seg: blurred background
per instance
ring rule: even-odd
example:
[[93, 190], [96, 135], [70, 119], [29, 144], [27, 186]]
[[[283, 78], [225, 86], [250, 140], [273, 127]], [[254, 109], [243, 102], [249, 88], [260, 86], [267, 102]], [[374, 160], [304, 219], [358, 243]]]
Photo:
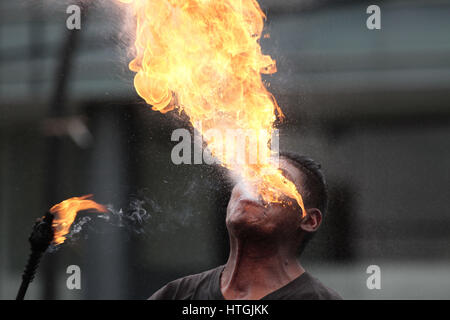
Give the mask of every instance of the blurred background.
[[[79, 236], [44, 258], [26, 297], [33, 299], [145, 299], [170, 280], [212, 268], [227, 261], [228, 248], [224, 217], [228, 190], [220, 169], [204, 165], [174, 165], [169, 157], [175, 143], [170, 140], [173, 129], [190, 127], [186, 121], [175, 114], [165, 115], [152, 111], [135, 93], [127, 63], [130, 59], [126, 49], [129, 39], [122, 27], [123, 13], [107, 1], [93, 1], [84, 11], [79, 32], [66, 29], [67, 3], [39, 0], [0, 1], [0, 299], [13, 299], [20, 284], [21, 276], [29, 251], [28, 237], [34, 221], [53, 205], [67, 198], [92, 193], [95, 200], [131, 214], [138, 209], [146, 218], [142, 229], [111, 226], [94, 221], [84, 227]], [[310, 272], [347, 299], [450, 299], [450, 172], [450, 1], [316, 1], [260, 0], [261, 6], [267, 14], [266, 30], [272, 37], [262, 40], [263, 51], [277, 60], [278, 73], [265, 78], [288, 120], [279, 126], [281, 149], [308, 155], [322, 164], [330, 185], [331, 203], [323, 226], [302, 257], [302, 263]], [[381, 30], [368, 30], [366, 9], [371, 3], [381, 7]], [[80, 265], [82, 278], [80, 290], [69, 290], [66, 285], [68, 265]], [[366, 285], [368, 265], [378, 265], [381, 269], [381, 290], [369, 290]]]

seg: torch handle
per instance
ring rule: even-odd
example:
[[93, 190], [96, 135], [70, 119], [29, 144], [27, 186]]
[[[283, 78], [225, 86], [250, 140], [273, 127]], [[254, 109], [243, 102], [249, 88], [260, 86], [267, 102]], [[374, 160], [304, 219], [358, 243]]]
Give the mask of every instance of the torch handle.
[[22, 277], [22, 282], [17, 295], [16, 300], [23, 300], [25, 296], [27, 289], [29, 285], [33, 280], [38, 266], [43, 253], [42, 251], [38, 251], [32, 250]]

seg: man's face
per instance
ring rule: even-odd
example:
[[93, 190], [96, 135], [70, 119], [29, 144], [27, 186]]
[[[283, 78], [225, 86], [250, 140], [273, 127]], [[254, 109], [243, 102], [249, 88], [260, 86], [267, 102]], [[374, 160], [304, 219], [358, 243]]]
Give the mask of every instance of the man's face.
[[[301, 210], [295, 200], [287, 198], [285, 200], [291, 200], [283, 203], [276, 203], [264, 204], [261, 200], [251, 196], [247, 190], [249, 188], [243, 183], [239, 183], [234, 187], [227, 209], [227, 213], [226, 222], [229, 232], [235, 235], [244, 234], [248, 236], [259, 236], [263, 237], [274, 236], [280, 236], [291, 237], [295, 234], [299, 234], [299, 228], [301, 220]], [[302, 194], [302, 173], [292, 164], [284, 158], [280, 158], [280, 168], [286, 178], [293, 182], [296, 186], [298, 191]]]

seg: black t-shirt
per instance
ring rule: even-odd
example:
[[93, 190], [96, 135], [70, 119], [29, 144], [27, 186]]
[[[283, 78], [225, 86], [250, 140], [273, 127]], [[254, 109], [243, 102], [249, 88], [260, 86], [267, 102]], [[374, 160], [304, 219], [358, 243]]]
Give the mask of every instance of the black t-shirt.
[[[225, 266], [221, 266], [198, 274], [192, 275], [172, 281], [152, 295], [149, 299], [152, 300], [225, 300], [220, 289], [220, 276]], [[266, 300], [335, 300], [342, 299], [337, 293], [323, 285], [320, 281], [313, 277], [307, 272], [305, 272], [284, 286], [269, 294], [262, 298]]]

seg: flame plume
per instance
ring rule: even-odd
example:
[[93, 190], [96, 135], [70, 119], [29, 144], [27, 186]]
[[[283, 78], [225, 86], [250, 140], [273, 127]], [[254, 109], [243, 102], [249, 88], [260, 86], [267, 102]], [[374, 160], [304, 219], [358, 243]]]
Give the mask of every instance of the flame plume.
[[84, 210], [95, 210], [103, 213], [108, 211], [106, 207], [97, 203], [90, 199], [93, 195], [84, 195], [86, 196], [76, 197], [70, 198], [59, 203], [55, 205], [50, 209], [50, 213], [54, 215], [52, 226], [54, 230], [54, 237], [52, 243], [57, 245], [63, 243], [70, 228], [78, 212]]
[[[134, 85], [138, 93], [154, 110], [165, 113], [176, 108], [188, 116], [192, 124], [203, 136], [212, 155], [216, 157], [222, 165], [236, 173], [245, 181], [257, 186], [257, 191], [266, 202], [282, 202], [283, 195], [296, 200], [305, 215], [302, 197], [292, 182], [284, 177], [276, 164], [263, 160], [270, 156], [270, 145], [274, 122], [278, 117], [282, 119], [283, 115], [274, 98], [264, 85], [260, 73], [269, 74], [276, 72], [275, 62], [270, 56], [262, 54], [259, 42], [263, 29], [265, 16], [256, 0], [118, 0], [132, 6], [136, 21], [135, 58], [129, 63], [129, 68], [135, 72]], [[222, 152], [223, 145], [231, 145], [230, 141], [218, 142], [204, 133], [211, 129], [222, 131], [228, 130], [251, 130], [256, 136], [257, 143], [263, 150], [259, 150], [257, 164], [246, 164], [238, 163]]]

